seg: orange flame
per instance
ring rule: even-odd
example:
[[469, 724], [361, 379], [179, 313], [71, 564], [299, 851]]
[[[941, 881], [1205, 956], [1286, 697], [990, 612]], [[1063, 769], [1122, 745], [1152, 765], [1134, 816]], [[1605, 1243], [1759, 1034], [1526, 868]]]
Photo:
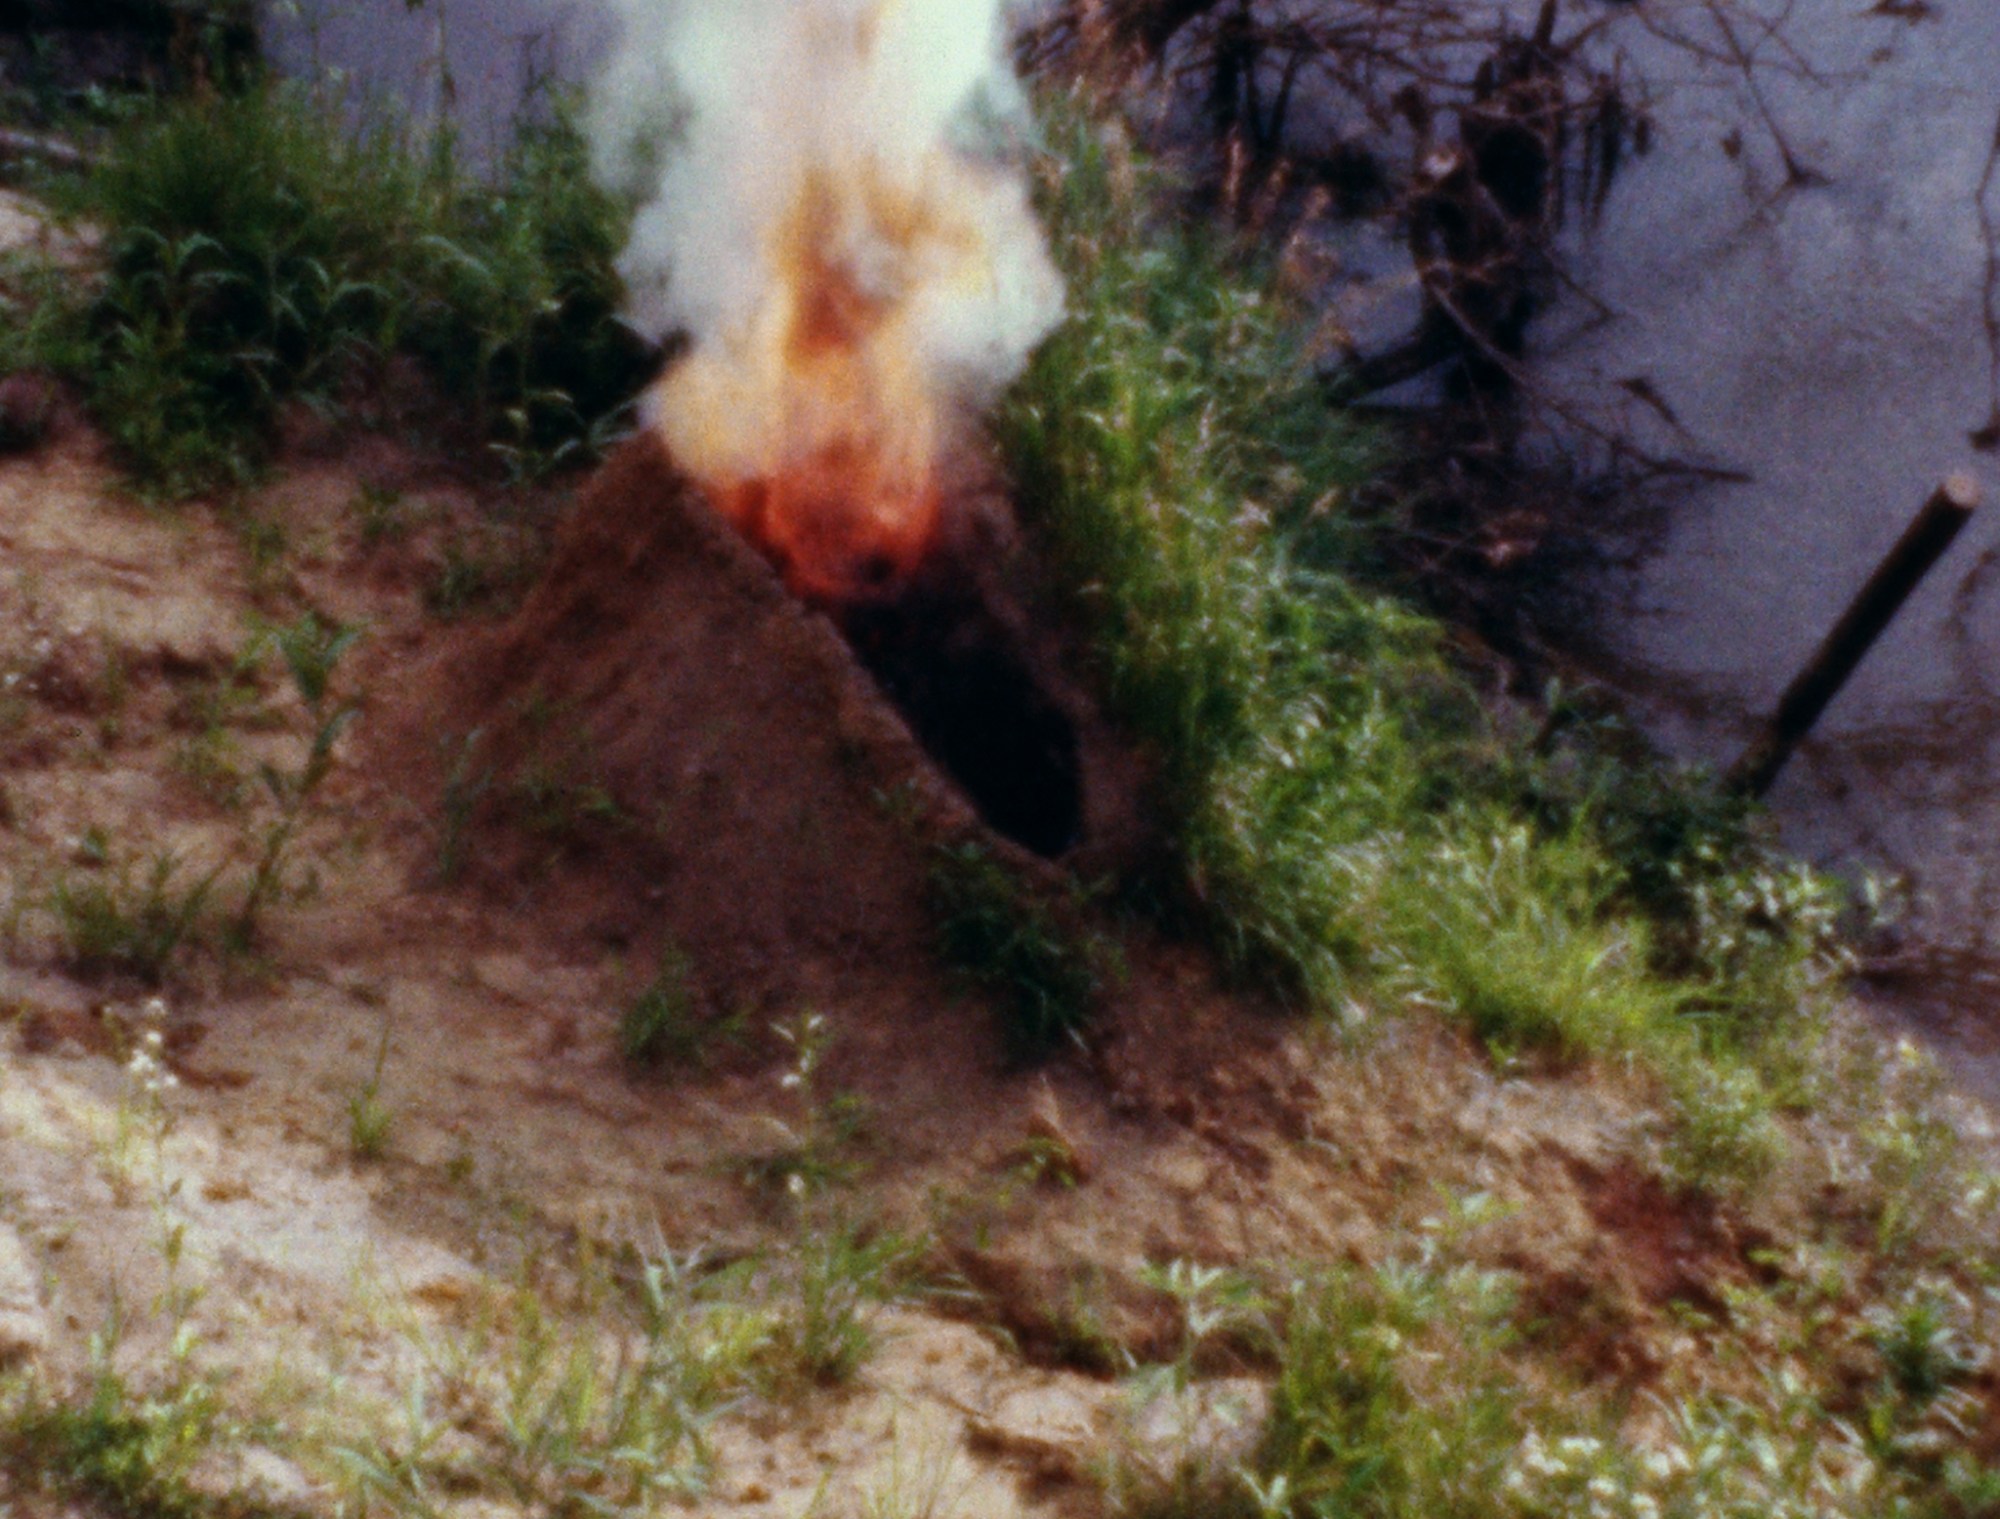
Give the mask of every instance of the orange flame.
[[962, 289], [984, 278], [985, 254], [972, 196], [954, 187], [969, 171], [938, 156], [914, 186], [896, 186], [868, 163], [821, 162], [804, 174], [794, 203], [771, 239], [769, 296], [744, 332], [693, 352], [662, 386], [662, 422], [675, 455], [706, 485], [720, 510], [776, 564], [795, 592], [818, 599], [849, 600], [890, 589], [919, 565], [938, 538], [942, 512], [941, 470], [950, 406], [925, 354], [922, 325], [941, 290]]

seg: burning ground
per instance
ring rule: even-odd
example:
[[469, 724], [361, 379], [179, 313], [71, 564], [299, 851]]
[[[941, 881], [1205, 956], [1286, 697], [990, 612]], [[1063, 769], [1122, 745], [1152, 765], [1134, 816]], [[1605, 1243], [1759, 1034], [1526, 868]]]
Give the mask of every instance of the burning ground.
[[[1054, 103], [1039, 156], [936, 135], [971, 97], [1018, 122], [978, 7], [692, 9], [627, 65], [694, 56], [743, 122], [669, 172], [738, 175], [704, 252], [669, 193], [623, 257], [636, 314], [691, 331], [635, 435], [592, 470], [533, 481], [553, 409], [496, 360], [471, 396], [521, 478], [502, 485], [451, 423], [452, 347], [414, 319], [351, 390], [310, 388], [339, 347], [291, 334], [244, 391], [226, 353], [186, 372], [227, 399], [275, 394], [262, 479], [168, 511], [131, 499], [151, 445], [133, 367], [157, 299], [239, 323], [259, 263], [197, 228], [169, 268], [108, 214], [99, 247], [50, 248], [8, 294], [63, 334], [47, 259], [105, 282], [66, 368], [53, 341], [7, 383], [20, 446], [0, 467], [0, 875], [7, 902], [0, 1110], [0, 1481], [26, 1513], [1524, 1514], [1992, 1512], [1998, 1446], [1988, 1125], [1915, 1049], [1882, 1049], [1827, 991], [1839, 951], [1820, 882], [1763, 852], [1729, 807], [1596, 741], [1602, 713], [1529, 709], [1487, 679], [1497, 663], [1348, 575], [1341, 549], [1370, 449], [1285, 363], [1282, 294], [1160, 227], [1124, 136]], [[172, 163], [215, 136], [228, 181], [255, 183], [253, 150], [310, 154], [255, 100], [189, 107]], [[728, 63], [746, 35], [826, 71], [755, 104]], [[879, 70], [940, 57], [909, 80], [925, 133], [876, 141]], [[1054, 247], [1024, 217], [1028, 165]], [[592, 284], [554, 308], [587, 323]]]

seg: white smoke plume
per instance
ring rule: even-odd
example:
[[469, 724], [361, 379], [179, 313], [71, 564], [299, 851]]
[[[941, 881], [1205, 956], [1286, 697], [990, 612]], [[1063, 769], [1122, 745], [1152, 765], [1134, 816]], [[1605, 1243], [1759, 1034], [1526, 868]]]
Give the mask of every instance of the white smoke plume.
[[685, 330], [694, 342], [652, 398], [655, 419], [676, 459], [807, 587], [838, 593], [856, 560], [919, 556], [936, 523], [938, 466], [967, 418], [990, 403], [1061, 315], [1062, 292], [1018, 171], [1008, 165], [1005, 142], [1025, 121], [1025, 101], [1006, 63], [1003, 0], [617, 0], [624, 36], [592, 98], [599, 174], [642, 204], [622, 263], [634, 321], [657, 336]]

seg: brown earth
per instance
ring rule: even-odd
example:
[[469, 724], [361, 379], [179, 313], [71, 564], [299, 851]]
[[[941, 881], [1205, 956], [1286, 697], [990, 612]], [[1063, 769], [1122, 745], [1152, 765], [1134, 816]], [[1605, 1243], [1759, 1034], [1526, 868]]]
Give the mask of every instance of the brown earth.
[[[1029, 873], [1053, 868], [984, 831], [822, 614], [799, 605], [643, 444], [628, 446], [562, 512], [544, 561], [540, 527], [558, 504], [499, 493], [377, 436], [294, 457], [273, 487], [236, 509], [163, 512], [125, 499], [89, 430], [76, 426], [0, 466], [0, 879], [9, 883], [0, 1017], [0, 1352], [71, 1377], [114, 1300], [147, 1305], [177, 1285], [207, 1364], [293, 1429], [338, 1430], [389, 1419], [434, 1346], [494, 1284], [630, 1244], [730, 1261], [786, 1246], [795, 1218], [767, 1181], [816, 1145], [854, 1218], [928, 1238], [931, 1279], [957, 1284], [888, 1312], [855, 1389], [739, 1416], [718, 1434], [721, 1476], [698, 1513], [857, 1512], [920, 1453], [962, 1514], [1093, 1512], [1106, 1442], [1146, 1438], [1107, 1367], [1174, 1350], [1172, 1305], [1139, 1280], [1147, 1264], [1382, 1261], [1454, 1195], [1485, 1193], [1513, 1210], [1480, 1233], [1480, 1255], [1522, 1275], [1534, 1335], [1587, 1374], [1652, 1384], [1684, 1340], [1680, 1308], [1713, 1305], [1780, 1225], [1678, 1197], [1654, 1179], [1658, 1125], [1642, 1087], [1614, 1072], [1509, 1073], [1421, 1018], [1334, 1034], [1225, 987], [1200, 953], [1125, 930], [1128, 971], [1089, 1046], [1032, 1069], [1010, 1063], [992, 1009], [959, 990], [934, 956], [927, 840], [973, 836]], [[273, 814], [256, 766], [297, 767], [311, 719], [272, 659], [244, 660], [253, 629], [305, 612], [368, 630], [334, 681], [361, 709], [287, 859], [283, 897], [233, 950], [220, 934]], [[180, 1082], [155, 1105], [134, 1078], [149, 986], [81, 966], [74, 907], [96, 884], [130, 902], [163, 850], [176, 862], [168, 895], [213, 875], [205, 917], [167, 971], [165, 1060]], [[674, 947], [686, 957], [708, 1058], [639, 1070], [618, 1053], [620, 1015]], [[218, 1479], [312, 1512], [331, 1511], [336, 1474], [275, 1438]], [[1086, 831], [1131, 825], [1130, 758], [1082, 713]], [[517, 610], [448, 620], [432, 611], [453, 568], [477, 561], [494, 581], [533, 579]], [[824, 1017], [827, 1059], [802, 1089], [786, 1028], [809, 1010]], [[372, 1079], [391, 1126], [379, 1158], [357, 1155], [353, 1112]], [[135, 1314], [126, 1351], [141, 1366], [165, 1330], [161, 1314]], [[1241, 1363], [1207, 1388], [1259, 1397]], [[464, 1511], [510, 1511], [487, 1492]]]

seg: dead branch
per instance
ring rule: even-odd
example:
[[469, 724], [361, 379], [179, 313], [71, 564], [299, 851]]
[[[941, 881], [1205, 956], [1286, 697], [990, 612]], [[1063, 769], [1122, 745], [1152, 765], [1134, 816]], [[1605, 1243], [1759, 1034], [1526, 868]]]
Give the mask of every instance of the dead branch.
[[1985, 253], [1983, 284], [1983, 323], [1988, 352], [1989, 384], [1989, 413], [1986, 422], [1969, 434], [1973, 446], [1988, 453], [2000, 447], [2000, 223], [1996, 223], [1992, 192], [2000, 167], [2000, 119], [1996, 120], [1995, 130], [1974, 197]]

